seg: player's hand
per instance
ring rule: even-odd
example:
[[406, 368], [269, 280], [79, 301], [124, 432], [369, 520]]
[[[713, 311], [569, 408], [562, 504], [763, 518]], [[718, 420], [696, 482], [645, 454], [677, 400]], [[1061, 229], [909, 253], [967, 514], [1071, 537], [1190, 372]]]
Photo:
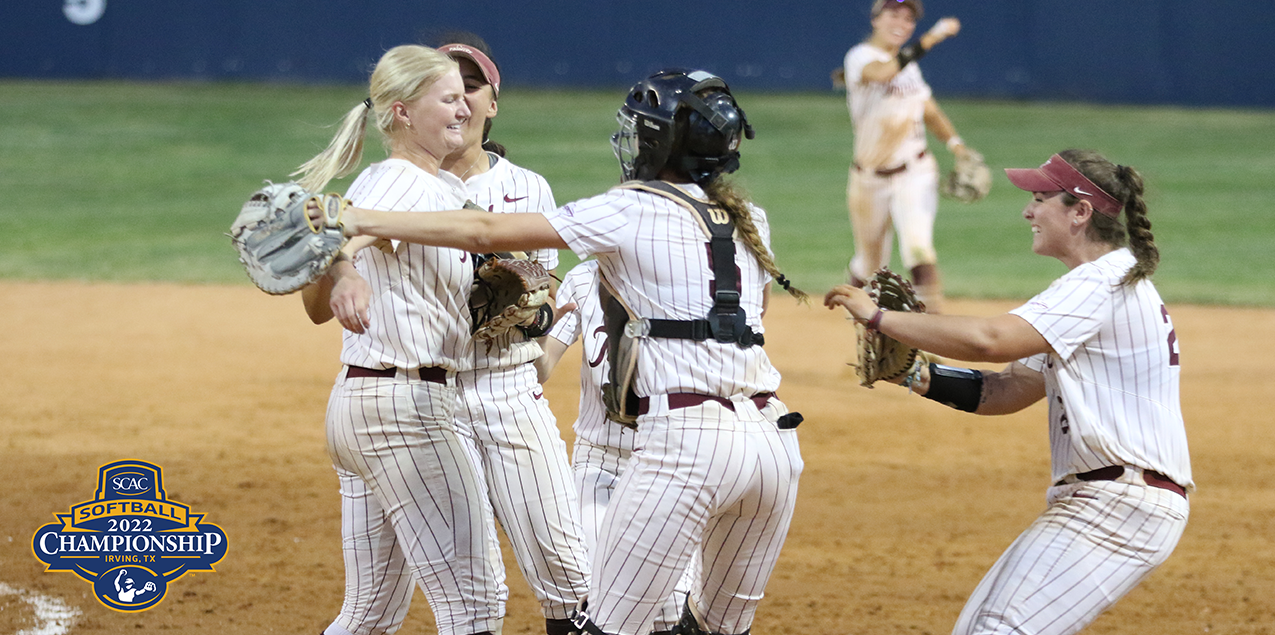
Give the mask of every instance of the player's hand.
[[865, 322], [873, 317], [878, 308], [866, 291], [861, 288], [850, 285], [837, 285], [825, 295], [824, 302], [825, 306], [830, 309], [840, 306], [846, 309], [856, 320]]
[[[340, 221], [343, 233], [347, 237], [359, 236], [358, 228], [362, 225], [358, 222], [363, 218], [360, 210], [351, 205], [342, 210]], [[311, 221], [320, 225], [324, 220], [324, 213], [319, 199], [313, 198], [307, 201], [305, 209]]]
[[951, 37], [955, 36], [959, 33], [961, 25], [959, 20], [954, 17], [945, 17], [941, 19], [922, 36], [922, 44], [927, 50], [937, 44]]
[[368, 309], [372, 292], [369, 284], [355, 269], [352, 263], [344, 260], [334, 265], [330, 273], [334, 282], [330, 297], [330, 307], [334, 316], [347, 329], [355, 333], [363, 333], [370, 324]]

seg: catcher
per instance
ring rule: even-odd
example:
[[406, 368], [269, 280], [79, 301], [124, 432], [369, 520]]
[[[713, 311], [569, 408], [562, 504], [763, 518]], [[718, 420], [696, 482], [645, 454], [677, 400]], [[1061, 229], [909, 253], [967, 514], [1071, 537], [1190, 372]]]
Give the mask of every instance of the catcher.
[[871, 7], [871, 36], [847, 51], [840, 77], [845, 86], [854, 132], [853, 162], [849, 170], [847, 201], [854, 238], [854, 253], [848, 267], [847, 280], [852, 286], [863, 287], [876, 269], [890, 264], [893, 233], [898, 233], [900, 256], [917, 292], [932, 313], [942, 311], [943, 290], [932, 239], [940, 186], [938, 162], [928, 148], [927, 129], [955, 155], [956, 173], [944, 180], [942, 192], [972, 201], [986, 194], [992, 182], [979, 154], [966, 146], [949, 118], [937, 104], [917, 62], [942, 42], [957, 35], [962, 25], [954, 16], [940, 19], [916, 41], [909, 43], [924, 13], [921, 0], [876, 0]]

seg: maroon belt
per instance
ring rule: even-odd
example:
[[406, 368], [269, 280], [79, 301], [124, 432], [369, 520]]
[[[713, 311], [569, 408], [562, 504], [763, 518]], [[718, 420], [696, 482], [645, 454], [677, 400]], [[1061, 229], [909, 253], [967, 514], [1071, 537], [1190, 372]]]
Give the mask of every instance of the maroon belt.
[[[1143, 479], [1148, 486], [1159, 488], [1174, 492], [1186, 498], [1185, 488], [1156, 471], [1143, 470]], [[1084, 481], [1115, 481], [1124, 474], [1125, 468], [1121, 466], [1110, 466], [1088, 472], [1075, 475], [1077, 480]], [[1060, 481], [1054, 485], [1063, 485], [1066, 481]]]
[[[373, 369], [356, 366], [347, 366], [346, 378], [365, 378], [369, 377], [386, 378], [395, 377], [398, 369], [393, 367], [382, 369]], [[421, 380], [434, 383], [446, 384], [447, 370], [437, 367], [422, 367], [413, 371], [418, 373]]]
[[[908, 167], [909, 163], [904, 163], [900, 165], [892, 168], [879, 168], [873, 171], [875, 174], [882, 177], [891, 176], [905, 171]], [[922, 158], [927, 154], [928, 150], [923, 150], [915, 157], [918, 159]], [[856, 170], [863, 171], [862, 167], [855, 163], [854, 166]]]
[[[720, 404], [734, 412], [734, 404], [728, 398], [692, 393], [669, 393], [667, 397], [670, 410], [696, 406], [711, 400]], [[750, 397], [758, 409], [764, 408], [769, 399], [774, 396], [774, 392], [763, 392]], [[650, 397], [641, 397], [638, 403], [638, 415], [648, 414], [650, 406]]]

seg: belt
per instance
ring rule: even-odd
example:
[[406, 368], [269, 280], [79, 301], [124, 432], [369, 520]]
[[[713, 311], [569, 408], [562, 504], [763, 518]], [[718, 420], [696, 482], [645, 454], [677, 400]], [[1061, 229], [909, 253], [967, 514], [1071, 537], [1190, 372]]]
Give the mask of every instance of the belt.
[[[1144, 470], [1142, 474], [1146, 485], [1174, 492], [1186, 498], [1185, 488], [1156, 471]], [[1113, 481], [1119, 479], [1124, 473], [1126, 469], [1122, 466], [1110, 466], [1088, 472], [1076, 474], [1075, 478], [1080, 481]], [[1055, 486], [1066, 484], [1066, 479], [1056, 482]]]
[[[668, 406], [670, 410], [696, 406], [712, 400], [720, 404], [734, 412], [734, 405], [728, 398], [692, 393], [671, 393], [667, 395]], [[767, 401], [776, 394], [772, 392], [763, 392], [750, 397], [758, 409], [764, 408]], [[638, 403], [638, 415], [648, 414], [650, 407], [650, 397], [640, 397]]]
[[[366, 378], [370, 377], [383, 378], [391, 378], [397, 375], [398, 369], [394, 367], [383, 369], [373, 369], [356, 366], [347, 366], [346, 378]], [[417, 373], [422, 381], [435, 383], [446, 384], [447, 370], [437, 367], [422, 367], [409, 372]]]
[[[875, 175], [883, 177], [891, 176], [905, 171], [908, 167], [909, 163], [906, 162], [898, 166], [891, 168], [879, 168], [874, 170]], [[922, 158], [927, 154], [928, 150], [923, 150], [915, 157], [918, 159]], [[855, 163], [854, 166], [856, 170], [863, 171], [862, 167]]]

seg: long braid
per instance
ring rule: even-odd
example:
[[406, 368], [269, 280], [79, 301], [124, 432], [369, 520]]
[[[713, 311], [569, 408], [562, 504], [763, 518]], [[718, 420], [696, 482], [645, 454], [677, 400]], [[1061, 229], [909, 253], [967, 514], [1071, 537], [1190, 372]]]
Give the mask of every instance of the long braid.
[[757, 259], [762, 268], [770, 274], [780, 286], [795, 298], [802, 302], [808, 302], [808, 295], [800, 289], [795, 287], [779, 269], [770, 252], [763, 243], [758, 230], [753, 220], [747, 199], [734, 185], [721, 178], [717, 178], [703, 186], [707, 196], [728, 212], [734, 222], [739, 235]]
[[1124, 208], [1131, 249], [1137, 259], [1136, 263], [1120, 282], [1126, 286], [1131, 286], [1144, 279], [1148, 279], [1155, 271], [1161, 258], [1151, 230], [1151, 223], [1147, 216], [1147, 207], [1142, 197], [1144, 185], [1141, 176], [1132, 168], [1118, 164], [1116, 168], [1116, 177], [1126, 188], [1128, 192]]

